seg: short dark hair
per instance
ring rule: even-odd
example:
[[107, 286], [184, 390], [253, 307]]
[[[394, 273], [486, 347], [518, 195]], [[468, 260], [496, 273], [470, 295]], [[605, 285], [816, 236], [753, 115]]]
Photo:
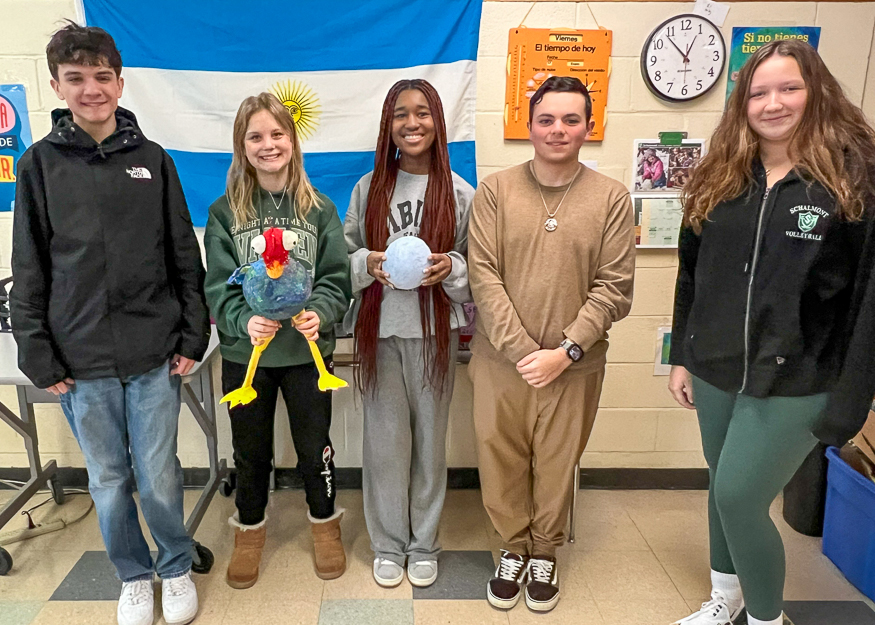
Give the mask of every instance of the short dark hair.
[[545, 94], [551, 92], [567, 92], [578, 93], [585, 97], [585, 107], [586, 121], [588, 124], [592, 116], [592, 102], [591, 97], [585, 85], [576, 77], [557, 76], [553, 75], [546, 79], [531, 98], [529, 105], [529, 124], [532, 123], [535, 106], [541, 102]]
[[62, 64], [73, 64], [91, 66], [106, 64], [114, 70], [117, 76], [121, 75], [122, 63], [121, 56], [111, 35], [101, 28], [81, 26], [67, 19], [67, 25], [54, 33], [46, 49], [49, 70], [54, 79], [58, 80], [58, 67]]

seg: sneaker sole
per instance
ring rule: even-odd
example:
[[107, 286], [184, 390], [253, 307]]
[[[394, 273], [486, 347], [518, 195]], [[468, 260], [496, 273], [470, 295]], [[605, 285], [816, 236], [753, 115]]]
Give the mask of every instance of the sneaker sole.
[[377, 584], [382, 587], [387, 588], [393, 588], [399, 586], [403, 580], [404, 576], [404, 573], [402, 569], [402, 573], [396, 578], [391, 579], [381, 578], [374, 574], [374, 578]]
[[558, 592], [555, 597], [549, 601], [541, 602], [532, 600], [527, 594], [525, 598], [526, 604], [529, 609], [536, 612], [548, 612], [553, 610], [559, 602], [560, 596]]
[[[730, 625], [747, 625], [746, 609], [743, 600], [741, 605], [734, 614], [730, 615]], [[685, 619], [681, 619], [672, 623], [671, 625], [684, 625], [683, 621], [692, 617], [685, 617]], [[785, 620], [785, 625], [789, 622]], [[790, 625], [794, 625], [791, 622]]]
[[436, 580], [438, 576], [437, 570], [430, 578], [417, 578], [410, 575], [408, 570], [408, 579], [411, 585], [418, 587], [427, 587], [433, 584]]
[[[148, 621], [145, 620], [141, 621], [142, 625], [153, 625], [154, 621], [154, 616], [151, 616]], [[119, 623], [124, 622], [124, 620], [117, 612], [117, 620]]]
[[508, 610], [511, 609], [517, 605], [519, 601], [521, 593], [516, 595], [513, 599], [501, 599], [493, 595], [487, 582], [487, 600], [493, 607], [504, 610]]
[[165, 616], [165, 621], [167, 625], [186, 625], [192, 622], [196, 618], [198, 611], [196, 608], [192, 615], [179, 618], [175, 620], [168, 620]]

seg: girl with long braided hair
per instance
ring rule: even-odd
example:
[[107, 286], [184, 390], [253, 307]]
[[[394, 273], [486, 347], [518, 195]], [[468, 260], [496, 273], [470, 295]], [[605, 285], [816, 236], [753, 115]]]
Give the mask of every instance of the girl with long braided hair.
[[[384, 101], [374, 170], [363, 177], [354, 188], [344, 227], [349, 252], [355, 302], [344, 323], [348, 329], [354, 329], [358, 379], [364, 406], [363, 472], [364, 510], [375, 556], [374, 577], [379, 585], [392, 588], [403, 581], [405, 561], [411, 584], [428, 587], [437, 578], [438, 526], [446, 489], [446, 435], [458, 340], [458, 328], [466, 324], [462, 304], [471, 301], [466, 258], [468, 218], [474, 189], [450, 169], [446, 129], [441, 101], [434, 87], [424, 80], [401, 80], [391, 88]], [[388, 245], [403, 235], [423, 238], [432, 252], [420, 286], [412, 291], [396, 289], [382, 266]]]

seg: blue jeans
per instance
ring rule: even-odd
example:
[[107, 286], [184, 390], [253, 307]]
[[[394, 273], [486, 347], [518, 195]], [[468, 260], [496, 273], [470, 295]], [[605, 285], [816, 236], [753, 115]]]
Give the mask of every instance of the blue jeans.
[[[184, 575], [191, 567], [191, 542], [184, 525], [182, 469], [177, 456], [177, 431], [180, 406], [180, 376], [169, 376], [169, 362], [149, 372], [124, 379], [108, 378], [76, 381], [71, 390], [61, 396], [61, 406], [84, 455], [89, 477], [89, 489], [94, 502], [102, 535], [108, 555], [122, 581], [152, 579], [153, 569], [164, 579]], [[153, 562], [139, 523], [136, 505], [132, 495], [135, 485], [139, 492], [143, 515], [158, 548], [157, 563]]]

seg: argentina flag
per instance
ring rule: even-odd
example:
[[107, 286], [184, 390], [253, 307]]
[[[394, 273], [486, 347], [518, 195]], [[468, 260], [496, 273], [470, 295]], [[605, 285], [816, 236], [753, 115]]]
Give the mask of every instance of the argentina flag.
[[383, 101], [390, 87], [400, 79], [423, 78], [436, 87], [444, 105], [452, 169], [474, 186], [476, 182], [474, 131], [477, 47], [482, 0], [284, 0], [253, 0], [249, 2], [156, 0], [129, 3], [118, 0], [80, 0], [80, 10], [87, 25], [102, 27], [113, 36], [122, 55], [125, 86], [120, 105], [134, 112], [145, 135], [166, 148], [176, 163], [195, 226], [205, 225], [209, 205], [224, 192], [226, 175], [231, 161], [233, 119], [243, 98], [268, 90], [278, 96], [294, 118], [302, 144], [306, 170], [313, 184], [334, 201], [343, 220], [354, 184], [372, 168]]

